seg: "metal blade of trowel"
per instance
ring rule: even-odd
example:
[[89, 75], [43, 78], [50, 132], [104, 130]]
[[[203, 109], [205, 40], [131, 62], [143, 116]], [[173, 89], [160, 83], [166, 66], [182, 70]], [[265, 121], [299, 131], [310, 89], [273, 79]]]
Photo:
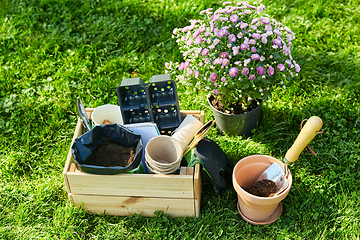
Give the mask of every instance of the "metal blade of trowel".
[[271, 165], [260, 175], [256, 181], [259, 181], [265, 179], [271, 180], [276, 183], [277, 188], [277, 192], [273, 195], [277, 195], [287, 188], [288, 184], [288, 179], [287, 181], [288, 173], [288, 165], [290, 165], [296, 161], [303, 150], [310, 142], [316, 135], [321, 128], [323, 124], [322, 120], [318, 116], [313, 116], [309, 118], [291, 147], [287, 152], [283, 160], [284, 164], [283, 168], [279, 163], [275, 162]]

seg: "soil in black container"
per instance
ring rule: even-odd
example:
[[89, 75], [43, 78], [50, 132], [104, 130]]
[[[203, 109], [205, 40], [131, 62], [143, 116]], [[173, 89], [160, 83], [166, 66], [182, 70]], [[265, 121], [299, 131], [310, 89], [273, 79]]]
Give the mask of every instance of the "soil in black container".
[[277, 187], [275, 183], [275, 182], [272, 181], [267, 179], [263, 179], [254, 183], [249, 189], [245, 189], [247, 192], [256, 196], [263, 197], [269, 197], [271, 194], [276, 193], [276, 189]]
[[112, 167], [116, 166], [125, 167], [129, 165], [134, 159], [135, 158], [136, 150], [134, 147], [125, 147], [121, 145], [113, 143], [109, 143], [104, 145], [100, 145], [94, 150], [85, 164], [89, 165], [93, 165], [107, 167]]

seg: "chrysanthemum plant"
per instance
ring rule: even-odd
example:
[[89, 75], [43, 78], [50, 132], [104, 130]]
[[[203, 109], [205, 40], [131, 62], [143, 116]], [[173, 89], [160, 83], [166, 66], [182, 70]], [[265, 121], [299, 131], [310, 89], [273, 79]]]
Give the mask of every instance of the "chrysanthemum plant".
[[268, 97], [275, 86], [283, 86], [293, 78], [300, 70], [300, 66], [296, 63], [291, 54], [292, 39], [295, 39], [295, 34], [288, 27], [264, 14], [265, 6], [261, 4], [251, 5], [247, 2], [239, 2], [235, 4], [224, 2], [222, 7], [216, 10], [211, 8], [200, 12], [201, 20], [190, 20], [190, 25], [183, 28], [174, 28], [173, 35], [176, 40], [184, 59], [182, 63], [166, 62], [166, 72], [172, 74], [181, 83], [191, 88], [202, 89], [220, 100], [224, 107], [224, 112], [230, 112], [233, 105], [240, 105], [245, 113], [254, 99], [258, 102]]

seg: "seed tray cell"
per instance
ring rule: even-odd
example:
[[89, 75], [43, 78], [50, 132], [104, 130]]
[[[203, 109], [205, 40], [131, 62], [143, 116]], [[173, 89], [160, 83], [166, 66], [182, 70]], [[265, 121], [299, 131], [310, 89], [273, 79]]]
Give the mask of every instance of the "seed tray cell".
[[149, 94], [152, 105], [174, 104], [177, 100], [177, 95], [176, 90], [175, 83], [176, 82], [168, 80], [170, 81], [163, 82], [151, 83], [148, 89]]
[[154, 120], [157, 125], [162, 127], [160, 128], [162, 129], [167, 128], [171, 128], [171, 127], [180, 125], [181, 121], [180, 111], [176, 105], [166, 105], [162, 106], [156, 106], [152, 108], [152, 115], [154, 116]]
[[122, 116], [124, 124], [128, 124], [146, 122], [153, 122], [153, 119], [151, 114], [151, 110], [143, 107], [139, 107], [141, 108], [126, 110], [122, 111]]

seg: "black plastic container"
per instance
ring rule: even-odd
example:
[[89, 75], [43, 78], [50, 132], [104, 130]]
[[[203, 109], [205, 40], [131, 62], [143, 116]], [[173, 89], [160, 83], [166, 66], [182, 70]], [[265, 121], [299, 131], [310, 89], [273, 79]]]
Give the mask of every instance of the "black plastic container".
[[[96, 174], [110, 175], [128, 172], [130, 172], [138, 168], [141, 161], [142, 156], [143, 152], [143, 145], [142, 141], [141, 136], [126, 128], [121, 125], [117, 124], [107, 124], [105, 125], [100, 125], [96, 126], [88, 132], [75, 139], [71, 149], [75, 164], [78, 170], [89, 173]], [[104, 145], [111, 142], [121, 145], [125, 147], [135, 147], [135, 153], [136, 152], [134, 160], [127, 166], [125, 167], [120, 166], [108, 167], [87, 164], [89, 158], [91, 154], [95, 151], [97, 147]]]
[[117, 94], [120, 107], [124, 124], [147, 122], [155, 122], [161, 132], [169, 132], [177, 128], [181, 124], [181, 119], [176, 87], [176, 83], [171, 78], [169, 74], [162, 75], [156, 75], [151, 78], [149, 83], [144, 83], [144, 79], [138, 78], [124, 79], [121, 85], [117, 89]]

